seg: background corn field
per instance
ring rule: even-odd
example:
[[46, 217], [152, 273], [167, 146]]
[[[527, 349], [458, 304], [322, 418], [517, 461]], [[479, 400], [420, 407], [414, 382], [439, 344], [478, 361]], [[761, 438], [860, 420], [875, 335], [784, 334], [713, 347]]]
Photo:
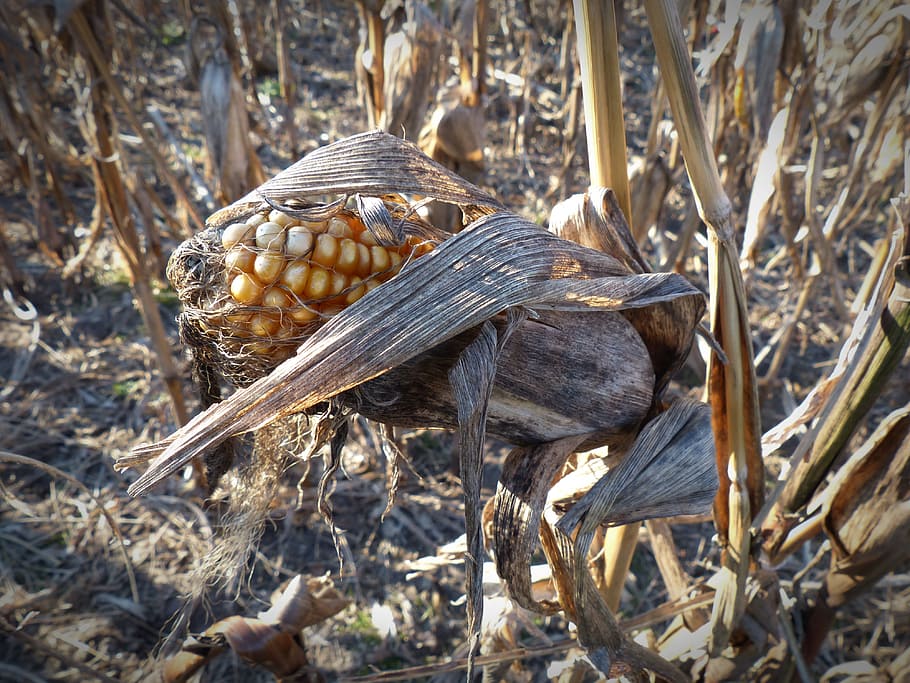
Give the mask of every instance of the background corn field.
[[[249, 563], [195, 604], [188, 622], [178, 616], [205, 563], [233, 558], [223, 539], [229, 492], [205, 497], [192, 470], [139, 499], [126, 495], [131, 479], [112, 466], [138, 443], [162, 440], [202, 407], [174, 321], [181, 308], [163, 273], [169, 254], [213, 213], [319, 146], [379, 126], [405, 137], [524, 217], [546, 226], [555, 203], [588, 188], [589, 176], [572, 2], [476, 2], [486, 22], [474, 22], [473, 3], [429, 3], [430, 23], [411, 5], [388, 16], [373, 2], [95, 2], [46, 5], [12, 2], [0, 7], [0, 290], [0, 680], [146, 680], [185, 637], [233, 615], [252, 616], [268, 608], [271, 594], [294, 576], [334, 579], [338, 593], [320, 592], [326, 614], [305, 630], [305, 654], [331, 680], [460, 680], [447, 660], [465, 656], [464, 502], [450, 433], [420, 430], [398, 434], [407, 459], [394, 505], [385, 515], [390, 456], [367, 421], [354, 421], [331, 494], [336, 527], [344, 531], [342, 575], [335, 540], [316, 503], [320, 472], [297, 468], [269, 473], [279, 483], [264, 512], [269, 519]], [[826, 446], [839, 467], [855, 453], [879, 453], [896, 490], [869, 488], [874, 475], [828, 465], [818, 477], [833, 492], [825, 517], [760, 518], [743, 631], [730, 667], [691, 671], [698, 679], [777, 680], [788, 645], [808, 652], [792, 666], [795, 680], [905, 680], [910, 674], [910, 525], [906, 522], [908, 403], [906, 243], [896, 238], [909, 211], [890, 202], [909, 187], [910, 11], [904, 4], [820, 2], [680, 2], [723, 187], [730, 199], [746, 295], [765, 453], [760, 488], [770, 494], [796, 467], [795, 454]], [[677, 271], [708, 292], [708, 234], [698, 215], [643, 7], [617, 2], [628, 177], [632, 231], [654, 271]], [[619, 622], [647, 646], [667, 635], [672, 599], [701, 595], [724, 562], [709, 515], [643, 526], [620, 601]], [[501, 608], [494, 599], [482, 634], [496, 680], [595, 680], [564, 619]], [[865, 549], [883, 576], [854, 594], [829, 563], [848, 560], [855, 535], [883, 540], [888, 553]], [[887, 342], [862, 343], [863, 304], [893, 285]], [[232, 654], [212, 660], [201, 680], [273, 680], [273, 675]], [[674, 396], [703, 398], [706, 363], [694, 352], [670, 387]], [[856, 347], [870, 358], [885, 347], [895, 349], [850, 384], [837, 359]], [[509, 448], [489, 439], [482, 473], [483, 499], [489, 499]], [[369, 55], [378, 21], [384, 23], [387, 61], [381, 84]], [[780, 491], [780, 510], [804, 512], [810, 497], [795, 484]], [[840, 385], [864, 407], [857, 412], [821, 411]], [[404, 44], [422, 70], [414, 82], [399, 68]], [[272, 428], [264, 443], [286, 443], [297, 435], [285, 425]], [[485, 24], [484, 54], [471, 39], [474, 23]], [[678, 557], [677, 583], [668, 579], [664, 554]], [[394, 30], [405, 17], [418, 26], [416, 38]], [[431, 219], [449, 229], [454, 216], [442, 210]], [[894, 500], [894, 508], [876, 510], [874, 500]], [[251, 538], [233, 539], [242, 551]]]

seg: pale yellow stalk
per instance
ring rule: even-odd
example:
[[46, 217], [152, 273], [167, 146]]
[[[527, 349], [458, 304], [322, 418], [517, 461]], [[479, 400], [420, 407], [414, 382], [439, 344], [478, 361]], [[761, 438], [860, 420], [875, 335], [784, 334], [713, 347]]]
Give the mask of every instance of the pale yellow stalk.
[[[574, 0], [574, 9], [582, 83], [591, 186], [611, 187], [628, 223], [632, 223], [631, 200], [627, 171], [626, 147], [616, 20], [612, 0]], [[638, 536], [638, 525], [610, 528], [605, 534], [603, 554], [602, 581], [605, 602], [615, 612], [619, 606], [622, 587], [630, 567]]]
[[715, 519], [721, 539], [725, 544], [720, 581], [712, 617], [711, 650], [716, 653], [724, 647], [744, 608], [744, 592], [749, 570], [750, 527], [753, 514], [758, 510], [762, 499], [762, 465], [759, 446], [758, 404], [744, 287], [735, 246], [731, 204], [723, 188], [702, 112], [694, 75], [675, 4], [669, 0], [645, 0], [645, 7], [680, 144], [700, 216], [709, 228], [709, 277], [711, 330], [727, 356], [726, 365], [713, 353], [708, 364], [708, 382], [721, 485], [715, 505]]

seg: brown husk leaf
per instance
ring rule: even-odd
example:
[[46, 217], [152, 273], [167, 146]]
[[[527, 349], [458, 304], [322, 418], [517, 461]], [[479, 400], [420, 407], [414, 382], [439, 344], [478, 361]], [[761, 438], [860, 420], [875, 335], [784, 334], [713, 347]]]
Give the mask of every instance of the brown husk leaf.
[[266, 668], [277, 676], [295, 676], [294, 680], [323, 680], [315, 671], [310, 671], [305, 649], [300, 633], [302, 629], [330, 618], [345, 608], [351, 602], [339, 594], [327, 578], [311, 578], [304, 582], [303, 577], [297, 574], [284, 589], [273, 594], [271, 608], [253, 617], [230, 616], [215, 623], [198, 637], [188, 637], [180, 651], [166, 661], [160, 674], [164, 683], [181, 683], [188, 680], [228, 646], [243, 659]]
[[842, 605], [876, 582], [887, 573], [904, 565], [910, 556], [910, 545], [895, 539], [906, 539], [910, 531], [910, 407], [905, 407], [891, 413], [879, 426], [871, 437], [841, 468], [826, 492], [823, 510], [824, 528], [832, 544], [832, 562], [824, 585], [829, 606], [834, 607]]

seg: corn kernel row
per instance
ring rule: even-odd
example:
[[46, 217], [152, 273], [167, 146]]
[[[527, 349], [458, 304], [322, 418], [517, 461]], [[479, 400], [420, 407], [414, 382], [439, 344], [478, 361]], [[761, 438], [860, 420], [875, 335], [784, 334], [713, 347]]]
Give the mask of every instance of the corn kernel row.
[[398, 272], [405, 258], [420, 256], [432, 247], [410, 236], [402, 245], [389, 247], [378, 244], [372, 234], [354, 214], [344, 211], [324, 221], [303, 221], [273, 209], [270, 213], [255, 214], [244, 222], [232, 223], [221, 232], [227, 288], [233, 301], [242, 307], [230, 315], [230, 325], [244, 337], [273, 340], [298, 336], [302, 327], [337, 313]]

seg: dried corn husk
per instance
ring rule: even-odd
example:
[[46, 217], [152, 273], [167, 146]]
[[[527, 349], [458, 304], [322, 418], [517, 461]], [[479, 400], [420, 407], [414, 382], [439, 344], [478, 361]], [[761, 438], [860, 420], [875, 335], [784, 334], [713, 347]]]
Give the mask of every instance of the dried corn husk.
[[[484, 171], [485, 121], [483, 109], [463, 103], [465, 89], [460, 85], [444, 91], [429, 121], [420, 133], [419, 147], [433, 159], [471, 182], [479, 183]], [[454, 207], [438, 203], [429, 208], [429, 218], [435, 224], [450, 230], [458, 230], [463, 226]]]
[[399, 30], [386, 36], [384, 48], [384, 107], [378, 119], [379, 127], [392, 134], [407, 138], [414, 139], [419, 135], [431, 100], [431, 93], [437, 81], [436, 74], [443, 46], [443, 29], [429, 8], [423, 2], [405, 2], [406, 20]]
[[810, 659], [815, 656], [827, 633], [834, 610], [842, 606], [873, 585], [886, 574], [905, 566], [910, 556], [910, 546], [904, 541], [910, 533], [910, 497], [907, 492], [910, 479], [910, 407], [905, 407], [888, 414], [865, 444], [855, 452], [839, 471], [824, 494], [822, 512], [823, 526], [832, 544], [831, 564], [816, 605], [807, 619], [808, 631], [805, 653]]
[[[563, 240], [506, 211], [488, 215], [498, 207], [493, 199], [424, 157], [412, 144], [379, 132], [354, 137], [311, 154], [234, 205], [215, 214], [209, 222], [214, 226], [293, 198], [301, 201], [330, 192], [385, 196], [394, 190], [431, 196], [460, 205], [467, 216], [485, 216], [465, 231], [446, 240], [432, 252], [406, 266], [399, 275], [359, 300], [304, 340], [297, 354], [267, 375], [196, 418], [190, 426], [161, 445], [162, 456], [131, 490], [139, 494], [190, 458], [233, 434], [255, 429], [286, 415], [297, 413], [383, 374], [512, 307], [525, 305], [539, 311], [609, 311], [644, 309], [668, 302], [682, 301], [673, 322], [677, 337], [691, 342], [693, 328], [705, 308], [701, 293], [676, 274], [630, 273], [625, 255], [620, 260]], [[591, 430], [571, 423], [545, 435], [550, 440]], [[627, 325], [611, 317], [614, 321], [616, 347], [629, 337]], [[615, 415], [620, 424], [640, 423], [645, 411], [638, 407], [637, 416]], [[591, 367], [564, 365], [567, 382]], [[438, 424], [452, 424], [451, 416], [440, 415]], [[542, 330], [543, 320], [522, 324]], [[647, 370], [639, 360], [637, 373], [646, 378]], [[599, 430], [615, 429], [604, 420]], [[567, 355], [561, 347], [554, 362]], [[319, 212], [318, 205], [303, 211]], [[605, 336], [598, 343], [611, 344]], [[656, 326], [650, 321], [643, 330]], [[293, 384], [294, 392], [283, 390]]]
[[[228, 203], [241, 196], [245, 189], [262, 182], [264, 178], [259, 159], [250, 141], [244, 91], [224, 44], [223, 29], [209, 19], [196, 19], [193, 24], [190, 39], [190, 70], [198, 80], [208, 156], [206, 160], [207, 173], [217, 181], [216, 192], [223, 202]], [[203, 31], [203, 26], [214, 29], [214, 37]]]

